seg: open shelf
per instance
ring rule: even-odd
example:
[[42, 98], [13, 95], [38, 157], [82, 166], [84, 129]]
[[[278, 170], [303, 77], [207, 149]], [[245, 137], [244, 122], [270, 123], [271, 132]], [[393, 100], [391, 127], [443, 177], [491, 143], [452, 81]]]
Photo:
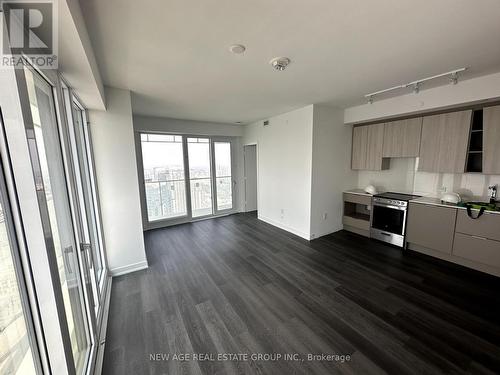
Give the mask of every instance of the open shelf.
[[482, 152], [471, 152], [468, 154], [467, 163], [467, 172], [474, 172], [478, 173], [482, 172], [482, 156], [483, 156]]
[[469, 137], [468, 152], [467, 156], [466, 173], [482, 173], [483, 147], [483, 109], [473, 111], [471, 128]]
[[355, 219], [361, 220], [370, 221], [370, 215], [368, 214], [356, 212], [353, 213], [344, 215]]

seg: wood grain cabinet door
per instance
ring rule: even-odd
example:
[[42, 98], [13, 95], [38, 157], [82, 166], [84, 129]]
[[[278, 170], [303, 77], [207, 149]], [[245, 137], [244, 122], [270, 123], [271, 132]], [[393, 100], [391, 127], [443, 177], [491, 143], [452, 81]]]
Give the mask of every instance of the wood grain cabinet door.
[[428, 172], [453, 173], [464, 173], [465, 169], [469, 136], [471, 123], [472, 114], [472, 110], [462, 111], [423, 117], [420, 151], [420, 156], [418, 170]]
[[419, 155], [421, 137], [422, 119], [420, 116], [419, 118], [409, 119], [391, 122], [385, 124], [384, 128], [383, 157], [418, 157]]
[[352, 151], [352, 155], [351, 168], [354, 170], [361, 170], [366, 168], [366, 163], [367, 157], [366, 157], [368, 137], [368, 130], [366, 126], [353, 127]]
[[384, 123], [371, 125], [354, 127], [353, 129], [352, 154], [351, 168], [355, 170], [382, 170], [386, 164], [382, 162], [382, 156], [384, 136]]
[[488, 174], [500, 174], [500, 106], [494, 106], [492, 107], [487, 107], [483, 109], [483, 173]]
[[382, 158], [384, 134], [384, 125], [382, 122], [381, 124], [369, 125], [368, 128], [368, 138], [367, 161], [367, 170], [382, 170], [383, 168]]
[[407, 242], [412, 243], [427, 248], [448, 254], [452, 253], [453, 240], [455, 231], [455, 225], [457, 212], [457, 208], [451, 208], [434, 206], [410, 202], [408, 210], [407, 229]]

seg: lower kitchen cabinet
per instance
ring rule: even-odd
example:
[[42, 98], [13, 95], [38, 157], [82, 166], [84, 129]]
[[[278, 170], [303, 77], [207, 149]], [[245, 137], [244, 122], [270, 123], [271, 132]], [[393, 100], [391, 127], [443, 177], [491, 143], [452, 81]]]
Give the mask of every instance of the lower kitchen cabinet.
[[454, 235], [457, 209], [409, 202], [406, 237], [407, 242], [433, 250], [448, 254], [452, 253]]
[[468, 260], [480, 263], [487, 266], [492, 267], [500, 268], [500, 242], [483, 237], [465, 234], [456, 232], [453, 250], [453, 255]]
[[[410, 202], [408, 211], [407, 230], [407, 241], [409, 249], [497, 276], [500, 276], [500, 214], [487, 212], [477, 219], [469, 218], [465, 209]], [[477, 210], [473, 213], [477, 216]]]
[[[473, 219], [468, 216], [466, 210], [460, 210], [457, 214], [456, 232], [490, 239], [500, 241], [500, 214], [486, 212], [477, 219]], [[478, 215], [475, 211], [474, 215]]]
[[366, 194], [355, 194], [347, 192], [344, 192], [343, 197], [344, 206], [343, 219], [343, 229], [368, 237], [370, 236], [370, 221], [372, 197]]

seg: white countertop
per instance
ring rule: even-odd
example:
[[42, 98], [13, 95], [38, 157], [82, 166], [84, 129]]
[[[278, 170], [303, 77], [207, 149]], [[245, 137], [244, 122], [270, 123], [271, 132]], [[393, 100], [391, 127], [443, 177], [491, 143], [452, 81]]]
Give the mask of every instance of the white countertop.
[[344, 193], [353, 194], [361, 195], [366, 196], [372, 196], [372, 194], [367, 193], [362, 189], [349, 189], [351, 190], [344, 191]]
[[[458, 206], [455, 204], [443, 202], [439, 198], [433, 197], [420, 197], [410, 201], [411, 203], [415, 203], [431, 205], [445, 207], [465, 210], [467, 208], [462, 206]], [[498, 214], [500, 214], [500, 211], [492, 211], [486, 210], [485, 213]], [[484, 201], [484, 199], [478, 198], [479, 199], [474, 199], [470, 201]]]

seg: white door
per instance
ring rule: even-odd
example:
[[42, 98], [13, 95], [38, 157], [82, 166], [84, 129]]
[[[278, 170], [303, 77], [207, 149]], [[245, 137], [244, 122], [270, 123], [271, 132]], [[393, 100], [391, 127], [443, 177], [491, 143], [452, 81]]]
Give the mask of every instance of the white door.
[[257, 145], [249, 145], [244, 147], [244, 162], [245, 184], [245, 211], [248, 212], [257, 210]]

